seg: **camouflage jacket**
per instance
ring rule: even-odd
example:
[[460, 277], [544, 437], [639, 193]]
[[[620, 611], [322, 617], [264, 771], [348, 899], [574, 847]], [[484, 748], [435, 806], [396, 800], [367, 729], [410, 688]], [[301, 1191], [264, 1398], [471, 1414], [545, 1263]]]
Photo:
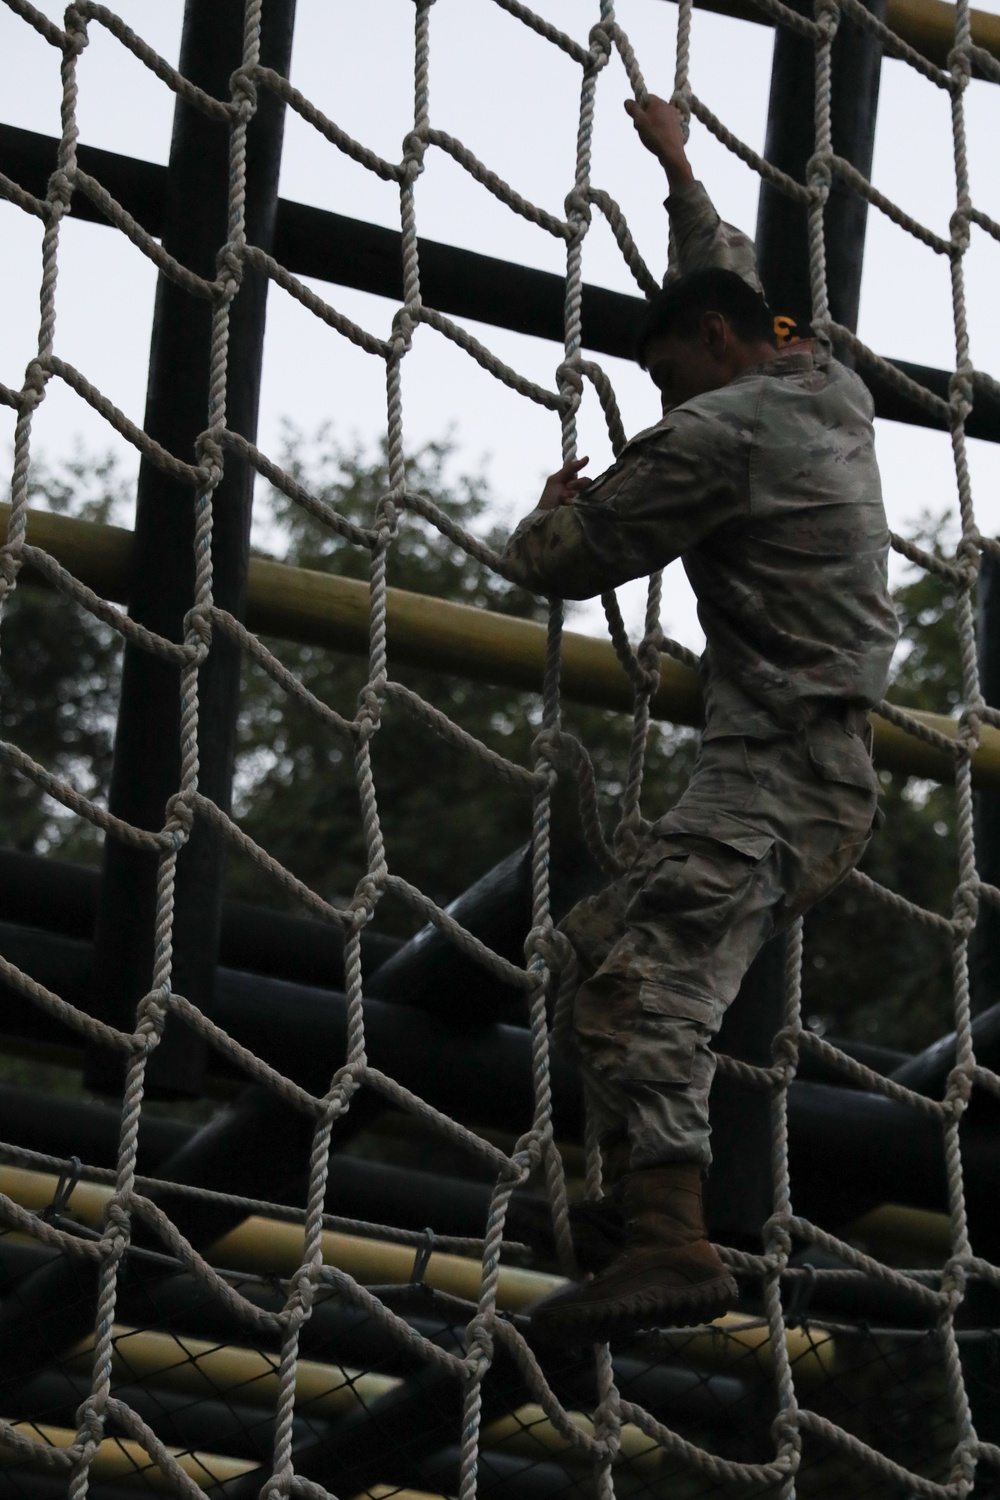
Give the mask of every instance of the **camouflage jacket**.
[[[861, 379], [809, 341], [791, 347], [722, 388], [685, 402], [628, 443], [615, 464], [573, 504], [531, 513], [512, 534], [504, 556], [513, 577], [536, 592], [583, 600], [681, 559], [695, 593], [707, 644], [702, 663], [707, 738], [738, 734], [762, 739], [802, 727], [826, 707], [871, 708], [882, 698], [898, 628], [886, 580], [888, 534], [875, 455], [872, 400]], [[721, 223], [700, 183], [669, 202], [681, 270], [721, 264], [756, 284], [752, 247], [744, 235]]]

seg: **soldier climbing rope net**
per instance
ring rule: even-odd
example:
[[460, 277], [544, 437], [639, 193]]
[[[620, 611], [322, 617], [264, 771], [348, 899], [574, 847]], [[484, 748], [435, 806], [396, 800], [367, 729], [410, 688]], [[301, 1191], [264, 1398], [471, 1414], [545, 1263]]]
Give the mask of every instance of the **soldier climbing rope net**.
[[[812, 42], [816, 69], [815, 145], [805, 184], [793, 181], [732, 134], [694, 93], [688, 71], [692, 0], [679, 0], [674, 101], [766, 180], [808, 209], [813, 326], [948, 424], [953, 448], [963, 535], [953, 558], [942, 560], [897, 537], [896, 550], [951, 583], [962, 662], [962, 713], [954, 741], [888, 704], [883, 715], [954, 758], [959, 877], [951, 916], [920, 909], [856, 873], [861, 892], [947, 934], [953, 949], [956, 1058], [942, 1099], [932, 1100], [874, 1073], [804, 1030], [800, 1016], [801, 926], [789, 946], [785, 1013], [770, 1068], [720, 1061], [771, 1094], [774, 1197], [761, 1255], [725, 1251], [735, 1271], [762, 1279], [778, 1412], [770, 1459], [752, 1464], [718, 1457], [618, 1394], [607, 1349], [597, 1353], [599, 1402], [586, 1429], [559, 1402], [519, 1328], [497, 1311], [505, 1213], [515, 1187], [543, 1167], [560, 1253], [571, 1263], [563, 1172], [552, 1129], [546, 998], [557, 979], [561, 954], [549, 915], [550, 801], [559, 767], [588, 763], [560, 728], [560, 607], [551, 606], [541, 731], [530, 767], [513, 765], [391, 679], [392, 638], [386, 627], [386, 560], [406, 511], [418, 512], [452, 542], [496, 569], [500, 558], [406, 483], [401, 370], [420, 324], [454, 342], [497, 379], [558, 416], [565, 460], [576, 456], [576, 416], [586, 380], [597, 390], [616, 452], [625, 438], [607, 372], [581, 353], [582, 258], [595, 207], [606, 216], [631, 273], [647, 295], [656, 288], [614, 200], [591, 184], [591, 138], [600, 73], [617, 50], [638, 100], [646, 98], [643, 74], [610, 0], [599, 0], [586, 44], [575, 40], [516, 0], [494, 2], [579, 69], [582, 80], [575, 174], [562, 216], [535, 207], [430, 119], [431, 0], [415, 0], [415, 116], [398, 161], [387, 161], [351, 137], [259, 59], [262, 0], [247, 2], [244, 57], [227, 100], [214, 99], [192, 85], [105, 6], [78, 0], [59, 28], [26, 0], [5, 2], [49, 42], [62, 69], [64, 129], [58, 163], [43, 200], [0, 176], [3, 196], [44, 225], [38, 350], [19, 389], [0, 386], [0, 399], [17, 414], [10, 526], [0, 558], [0, 594], [9, 595], [25, 562], [139, 648], [178, 665], [182, 687], [182, 775], [158, 833], [123, 823], [8, 743], [4, 763], [108, 835], [159, 855], [155, 975], [129, 1033], [95, 1020], [2, 959], [3, 979], [45, 1012], [128, 1058], [117, 1170], [81, 1174], [110, 1184], [98, 1234], [85, 1239], [2, 1195], [0, 1219], [44, 1244], [95, 1263], [100, 1275], [90, 1395], [83, 1401], [73, 1442], [58, 1448], [29, 1425], [0, 1421], [0, 1445], [19, 1458], [43, 1461], [81, 1498], [108, 1426], [135, 1441], [179, 1493], [198, 1494], [196, 1483], [143, 1419], [111, 1393], [117, 1296], [134, 1226], [140, 1224], [240, 1321], [280, 1338], [274, 1465], [257, 1473], [270, 1496], [328, 1493], [294, 1471], [293, 1442], [299, 1338], [319, 1293], [333, 1288], [462, 1389], [461, 1500], [476, 1495], [483, 1379], [502, 1347], [559, 1434], [594, 1463], [600, 1495], [614, 1495], [614, 1468], [627, 1424], [693, 1471], [725, 1488], [794, 1494], [805, 1438], [826, 1444], [899, 1493], [946, 1497], [968, 1494], [979, 1466], [1000, 1470], [1000, 1448], [977, 1438], [970, 1415], [954, 1320], [970, 1277], [1000, 1285], [1000, 1270], [974, 1255], [966, 1223], [959, 1125], [974, 1084], [1000, 1094], [1000, 1078], [977, 1064], [972, 1047], [967, 948], [979, 901], [1000, 899], [976, 874], [970, 761], [984, 723], [1000, 726], [1000, 713], [986, 707], [978, 684], [972, 599], [980, 550], [1000, 551], [976, 529], [963, 431], [977, 382], [991, 384], [970, 364], [962, 263], [973, 222], [999, 240], [1000, 226], [973, 206], [968, 180], [962, 95], [974, 69], [1000, 83], [998, 63], [972, 43], [968, 0], [958, 0], [948, 67], [933, 65], [854, 0], [819, 0], [808, 17], [776, 0], [753, 0], [767, 17]], [[147, 1061], [172, 1010], [251, 1078], [315, 1121], [301, 1255], [281, 1309], [266, 1313], [190, 1246], [137, 1178], [136, 1145]], [[238, 1045], [171, 987], [173, 894], [176, 863], [196, 819], [204, 819], [345, 935], [348, 1046], [324, 1096], [314, 1096]], [[344, 1271], [322, 1261], [330, 1131], [362, 1086], [423, 1119], [492, 1167], [497, 1179], [485, 1233], [477, 1304], [460, 1353], [428, 1340]], [[360, 933], [388, 891], [530, 1000], [535, 1106], [531, 1125], [510, 1154], [436, 1111], [366, 1061]], [[54, 376], [68, 383], [147, 459], [190, 485], [196, 496], [196, 584], [183, 643], [160, 638], [99, 597], [25, 537], [33, 420]], [[198, 678], [218, 638], [230, 637], [353, 749], [369, 862], [347, 909], [333, 909], [249, 841], [234, 821], [199, 791]], [[226, 425], [227, 329], [243, 266], [255, 266], [386, 370], [389, 485], [367, 527], [336, 514]], [[381, 830], [369, 747], [387, 700], [397, 701], [531, 796], [533, 811], [533, 913], [524, 969], [493, 953], [393, 870]], [[353, 720], [315, 702], [257, 638], [212, 602], [212, 500], [229, 453], [235, 453], [371, 559], [371, 655], [367, 686]], [[933, 1316], [955, 1432], [949, 1474], [940, 1481], [912, 1471], [801, 1403], [789, 1359], [781, 1290], [797, 1274], [787, 1266], [793, 1237], [827, 1250], [884, 1286], [903, 1288]], [[945, 1141], [952, 1251], [940, 1277], [918, 1277], [889, 1267], [794, 1215], [789, 1183], [786, 1100], [801, 1049], [818, 1051], [847, 1078], [936, 1119]], [[210, 403], [194, 464], [161, 448], [55, 351], [60, 226], [74, 193], [85, 193], [164, 275], [213, 306]], [[404, 293], [388, 339], [378, 338], [333, 308], [245, 237], [246, 131], [263, 90], [270, 90], [351, 159], [400, 189]], [[177, 263], [76, 161], [76, 61], [93, 26], [103, 27], [171, 89], [203, 112], [228, 121], [231, 134], [230, 232], [211, 282]], [[430, 150], [444, 151], [502, 203], [566, 245], [565, 347], [550, 389], [522, 377], [458, 324], [422, 302], [416, 183]], [[951, 263], [957, 357], [948, 400], [935, 397], [879, 358], [830, 318], [825, 272], [824, 207], [836, 176]], [[831, 131], [831, 48], [840, 18], [846, 16], [949, 95], [954, 129], [955, 210], [947, 240], [911, 219], [834, 154]], [[604, 600], [612, 641], [635, 690], [634, 731], [618, 831], [606, 843], [591, 807], [584, 821], [607, 869], [639, 828], [644, 752], [660, 651], [690, 656], [659, 632], [659, 578], [651, 579], [643, 640], [633, 649], [613, 595]], [[26, 1167], [70, 1166], [11, 1145], [5, 1157]], [[235, 1205], [289, 1219], [289, 1211], [233, 1198]], [[600, 1162], [591, 1146], [588, 1187], [599, 1192]]]

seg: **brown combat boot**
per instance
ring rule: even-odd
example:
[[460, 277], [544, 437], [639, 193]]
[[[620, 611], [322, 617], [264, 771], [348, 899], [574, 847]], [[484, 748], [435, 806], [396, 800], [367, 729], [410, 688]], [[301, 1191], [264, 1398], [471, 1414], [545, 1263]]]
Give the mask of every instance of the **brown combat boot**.
[[643, 1328], [710, 1321], [728, 1310], [737, 1298], [737, 1286], [707, 1237], [703, 1219], [701, 1171], [696, 1164], [680, 1163], [630, 1172], [620, 1181], [619, 1196], [627, 1223], [625, 1248], [593, 1280], [572, 1286], [541, 1303], [534, 1311], [531, 1328], [545, 1337], [564, 1342], [598, 1342], [633, 1334]]
[[627, 1244], [627, 1220], [621, 1203], [620, 1184], [630, 1170], [630, 1144], [624, 1137], [615, 1137], [612, 1141], [602, 1143], [605, 1195], [602, 1199], [573, 1202], [569, 1208], [569, 1219], [577, 1264], [583, 1272], [598, 1272], [608, 1266]]

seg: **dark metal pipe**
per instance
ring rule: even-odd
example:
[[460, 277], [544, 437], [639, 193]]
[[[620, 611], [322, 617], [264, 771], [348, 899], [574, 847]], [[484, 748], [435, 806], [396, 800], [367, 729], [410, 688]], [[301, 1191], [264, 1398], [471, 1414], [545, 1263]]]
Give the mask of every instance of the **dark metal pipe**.
[[[450, 938], [430, 923], [381, 967], [365, 988], [372, 997], [417, 1007], [440, 1019], [466, 1029], [483, 1026], [495, 1020], [527, 1020], [524, 994], [494, 977], [483, 966], [460, 952]], [[526, 846], [499, 863], [447, 908], [450, 915], [497, 954], [515, 964], [524, 964], [524, 941], [531, 925], [531, 850]], [[608, 881], [581, 838], [557, 836], [553, 841], [550, 869], [552, 915], [559, 921], [577, 901], [601, 889]]]
[[[41, 1470], [31, 1470], [21, 1462], [15, 1467], [0, 1470], [0, 1500], [66, 1500], [68, 1489], [67, 1472], [57, 1473]], [[88, 1500], [149, 1500], [150, 1491], [137, 1474], [134, 1487], [126, 1487], [116, 1482], [87, 1485]]]
[[[373, 1018], [403, 1004], [435, 1022], [435, 1032], [410, 1060], [408, 1086], [421, 1095], [440, 1091], [437, 1056], [442, 1044], [454, 1052], [449, 1071], [460, 1075], [465, 1120], [482, 1106], [470, 1104], [472, 1055], [484, 1036], [493, 1036], [496, 1017], [527, 1021], [523, 993], [500, 982], [434, 928], [428, 927], [391, 959], [374, 978], [375, 993], [383, 999], [366, 1002], [369, 1045], [375, 1045]], [[253, 1089], [206, 1127], [161, 1168], [163, 1177], [215, 1187], [231, 1173], [244, 1185], [228, 1189], [258, 1196], [307, 1190], [302, 1178], [313, 1127], [312, 1120], [279, 1103], [267, 1089]], [[513, 962], [523, 961], [523, 946], [531, 921], [531, 852], [525, 848], [508, 857], [450, 905], [449, 913], [475, 936]], [[606, 879], [581, 840], [559, 831], [554, 839], [551, 864], [553, 912], [557, 919], [580, 896], [601, 888]], [[385, 1109], [385, 1101], [372, 1089], [363, 1089], [335, 1126], [333, 1145], [335, 1151]], [[234, 1215], [202, 1205], [183, 1205], [183, 1230], [199, 1244], [209, 1244], [235, 1222]], [[346, 1044], [346, 1034], [334, 1053], [316, 1053], [308, 1066], [311, 1089], [323, 1093]], [[388, 1058], [385, 1041], [377, 1046], [385, 1072], [401, 1080], [402, 1057]], [[532, 1106], [529, 1074], [523, 1105], [524, 1127], [529, 1123]], [[216, 1007], [224, 1007], [225, 974], [217, 975]], [[473, 1233], [485, 1233], [485, 1215]], [[265, 1039], [261, 1034], [252, 1045], [254, 1051]], [[273, 1014], [265, 1029], [273, 1032]]]
[[[946, 1208], [941, 1132], [934, 1121], [906, 1106], [858, 1090], [795, 1082], [788, 1091], [794, 1191], [810, 1201], [809, 1216], [835, 1229], [877, 1202], [892, 1201], [936, 1209]], [[530, 1038], [523, 1029], [499, 1025], [466, 1036], [419, 1011], [373, 999], [365, 1005], [370, 1062], [460, 1122], [518, 1132], [531, 1120]], [[322, 1090], [344, 1055], [346, 1011], [343, 995], [220, 970], [216, 1019], [237, 1040], [307, 1088]], [[988, 1208], [1000, 1159], [1000, 1137], [986, 1099], [965, 1133], [966, 1188], [975, 1213]], [[27, 929], [0, 929], [1, 950], [44, 983], [49, 981], [48, 965], [66, 969], [62, 946], [85, 950], [87, 946], [48, 936], [41, 945]], [[556, 1057], [552, 1071], [556, 1135], [563, 1140], [581, 1139], [582, 1101], [577, 1073]], [[202, 1182], [226, 1188], [240, 1165], [230, 1154], [238, 1146], [239, 1132], [227, 1133], [224, 1117], [203, 1141]], [[735, 1082], [720, 1074], [712, 1092], [713, 1123], [720, 1134], [739, 1135], [725, 1120], [740, 1120], [746, 1100]], [[67, 1029], [13, 996], [6, 1005], [6, 1027], [64, 1040]], [[977, 1050], [986, 1066], [1000, 1054], [1000, 1008], [976, 1018]], [[900, 1070], [900, 1077], [921, 1065], [932, 1074], [947, 1040]], [[261, 1125], [262, 1170], [268, 1169], [265, 1126]], [[363, 1089], [348, 1112], [352, 1114], [369, 1091]], [[837, 1184], [837, 1194], [825, 1192], [825, 1183]], [[165, 1177], [174, 1176], [167, 1163], [160, 1170]]]
[[[956, 1034], [951, 1032], [903, 1064], [891, 1074], [892, 1079], [917, 1092], [936, 1098], [943, 1097], [949, 1073], [956, 1063]], [[1000, 1000], [974, 1017], [972, 1024], [972, 1039], [977, 1061], [985, 1067], [996, 1070], [1000, 1065]]]
[[[911, 1059], [912, 1054], [864, 1042], [831, 1036], [824, 1039], [854, 1060], [874, 1071], [888, 1076]], [[804, 1046], [800, 1052], [796, 1076], [799, 1081], [849, 1085], [849, 1081], [844, 1072], [821, 1056]]]
[[[438, 1235], [482, 1236], [489, 1215], [492, 1186], [485, 1182], [440, 1175], [334, 1153], [329, 1162], [326, 1204], [330, 1214], [419, 1231], [430, 1225]], [[0, 1088], [0, 1140], [63, 1159], [74, 1154], [91, 1166], [112, 1167], [117, 1160], [121, 1124], [120, 1111], [108, 1105], [52, 1097], [36, 1091]], [[157, 1172], [196, 1137], [197, 1126], [143, 1113], [139, 1129], [139, 1162], [142, 1172]], [[548, 1203], [527, 1194], [515, 1193], [507, 1217], [507, 1237], [531, 1243], [543, 1257], [555, 1254]], [[302, 1159], [294, 1160], [291, 1179], [279, 1185], [276, 1201], [303, 1201]], [[0, 1237], [0, 1278], [5, 1259], [5, 1243]]]
[[[327, 923], [244, 902], [228, 900], [223, 903], [218, 962], [228, 967], [305, 983], [342, 988], [344, 939], [339, 929]], [[80, 865], [8, 849], [0, 849], [0, 921], [39, 928], [88, 941], [93, 939], [100, 888], [100, 872]], [[400, 948], [399, 940], [366, 929], [361, 938], [363, 969], [370, 975]]]
[[[163, 827], [168, 802], [181, 783], [179, 669], [126, 642], [109, 802], [113, 815], [147, 830]], [[161, 273], [157, 283], [144, 428], [170, 452], [192, 462], [195, 442], [208, 423], [213, 308]], [[133, 1026], [136, 1003], [149, 988], [153, 969], [157, 857], [107, 839], [95, 936], [94, 1013], [125, 1030]], [[189, 269], [211, 279], [229, 234], [230, 129], [178, 95], [175, 107], [162, 236], [164, 248]], [[144, 458], [140, 467], [134, 535], [134, 571], [129, 607], [132, 618], [174, 642], [184, 639], [184, 617], [194, 602], [194, 491]], [[173, 920], [173, 988], [210, 1012], [219, 935], [224, 845], [218, 830], [198, 818], [178, 861]], [[199, 790], [224, 810], [229, 810], [240, 677], [240, 651], [217, 632], [199, 675]], [[244, 612], [254, 471], [246, 461], [228, 452], [223, 477], [212, 497], [214, 603], [240, 618]], [[180, 73], [215, 97], [229, 98], [230, 76], [243, 60], [244, 0], [187, 0], [180, 48]], [[256, 431], [267, 290], [267, 278], [246, 267], [230, 316], [226, 416], [227, 427], [253, 441]], [[263, 90], [247, 135], [246, 229], [249, 241], [269, 251], [273, 244], [284, 115], [283, 101]], [[151, 1097], [199, 1097], [203, 1088], [204, 1050], [199, 1039], [171, 1018], [147, 1069], [146, 1088]], [[295, 0], [274, 0], [264, 9], [260, 60], [284, 75], [289, 71]], [[89, 1087], [116, 1093], [122, 1086], [123, 1059], [100, 1048], [89, 1048], [86, 1074]]]
[[[564, 278], [421, 238], [421, 284], [428, 303], [446, 313], [561, 342], [563, 337]], [[402, 258], [399, 232], [282, 199], [279, 204], [274, 256], [294, 273], [400, 300], [402, 293]], [[91, 147], [78, 147], [80, 167], [96, 178], [154, 235], [161, 234], [166, 168]], [[583, 344], [594, 352], [630, 359], [644, 300], [595, 286], [583, 287]], [[57, 161], [57, 140], [0, 124], [0, 169], [36, 194], [44, 195], [46, 182]], [[865, 372], [880, 417], [946, 431], [947, 422], [895, 390], [874, 373]], [[986, 389], [977, 391], [975, 408], [965, 425], [969, 436], [1000, 442], [1000, 401]], [[889, 362], [947, 401], [949, 373], [903, 361]], [[71, 214], [93, 222], [106, 223], [100, 211], [78, 192], [71, 203]]]
[[[765, 151], [765, 159], [802, 184], [807, 180], [808, 162], [815, 149], [814, 83], [815, 61], [813, 43], [782, 27], [776, 27]], [[842, 15], [833, 46], [832, 136], [834, 153], [850, 162], [866, 178], [870, 178], [880, 82], [881, 43]], [[808, 325], [813, 315], [806, 210], [767, 181], [761, 183], [757, 229], [757, 258], [764, 289], [774, 309]], [[833, 319], [856, 332], [868, 205], [866, 200], [835, 177], [825, 211], [825, 242], [830, 309]], [[866, 0], [866, 7], [878, 20], [884, 20], [885, 0]], [[794, 7], [811, 16], [813, 7], [801, 0]]]
[[[715, 1165], [707, 1186], [707, 1209], [716, 1232], [736, 1243], [756, 1243], [773, 1207], [770, 1100], [760, 1090], [729, 1080], [736, 1107], [716, 1111], [713, 1123]], [[765, 152], [766, 159], [799, 181], [804, 181], [814, 135], [814, 47], [789, 30], [776, 26]], [[756, 248], [760, 276], [773, 309], [807, 327], [812, 314], [805, 211], [764, 180], [760, 193]], [[872, 158], [881, 50], [869, 35], [843, 20], [834, 45], [834, 147], [868, 176]], [[787, 938], [780, 934], [767, 944], [751, 968], [723, 1024], [718, 1041], [719, 1050], [756, 1065], [770, 1065], [772, 1041], [783, 1019]], [[867, 203], [836, 185], [831, 193], [826, 222], [828, 288], [834, 317], [854, 329], [857, 318]], [[885, 0], [873, 0], [873, 6], [884, 8]]]
[[[274, 1411], [239, 1400], [239, 1393], [223, 1393], [224, 1400], [183, 1394], [155, 1387], [155, 1380], [148, 1385], [135, 1383], [115, 1384], [112, 1394], [135, 1412], [163, 1442], [186, 1451], [195, 1450], [251, 1460], [269, 1467], [273, 1459], [275, 1424]], [[35, 1377], [20, 1392], [16, 1412], [4, 1413], [9, 1418], [75, 1428], [77, 1407], [91, 1394], [91, 1379], [54, 1368]], [[299, 1415], [293, 1420], [297, 1444], [329, 1435], [331, 1427], [327, 1420]]]

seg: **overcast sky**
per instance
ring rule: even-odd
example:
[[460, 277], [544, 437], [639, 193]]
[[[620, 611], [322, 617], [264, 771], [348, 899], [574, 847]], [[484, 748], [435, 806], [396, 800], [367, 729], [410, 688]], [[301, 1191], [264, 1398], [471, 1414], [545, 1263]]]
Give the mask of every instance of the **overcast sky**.
[[[579, 86], [578, 66], [489, 0], [437, 0], [432, 12], [431, 113], [433, 124], [456, 136], [529, 199], [558, 213], [572, 181]], [[504, 519], [532, 507], [542, 480], [559, 462], [559, 419], [506, 389], [440, 335], [421, 327], [404, 366], [405, 436], [410, 448], [452, 431], [465, 468], [486, 466]], [[344, 129], [392, 160], [412, 119], [412, 0], [299, 0], [291, 80]], [[155, 273], [139, 252], [114, 230], [68, 219], [62, 232], [56, 348], [133, 419], [142, 420]], [[286, 418], [308, 433], [330, 420], [339, 436], [374, 442], [384, 430], [384, 365], [350, 346], [273, 286], [270, 291], [259, 438], [264, 451], [277, 452]], [[872, 211], [858, 332], [880, 353], [929, 365], [954, 366], [948, 263]], [[873, 176], [879, 188], [942, 235], [955, 204], [948, 97], [899, 62], [885, 61]], [[101, 27], [92, 23], [90, 44], [80, 63], [79, 121], [82, 142], [162, 163], [167, 162], [174, 95]], [[432, 150], [418, 187], [417, 230], [427, 237], [553, 271], [564, 269], [562, 243], [513, 215], [442, 153]], [[769, 28], [695, 12], [691, 82], [701, 97], [751, 146], [763, 147], [772, 40]], [[666, 262], [662, 175], [637, 142], [621, 107], [629, 87], [617, 59], [600, 76], [592, 180], [620, 200], [646, 261], [658, 275]], [[281, 195], [398, 229], [398, 192], [346, 158], [291, 113], [287, 113]], [[880, 421], [877, 436], [891, 526], [906, 531], [925, 512], [954, 506], [954, 476], [947, 436]], [[0, 379], [17, 388], [37, 340], [40, 224], [0, 202], [0, 296], [3, 300]], [[59, 134], [59, 57], [32, 29], [5, 7], [0, 8], [2, 120], [51, 135]], [[74, 450], [119, 451], [131, 472], [135, 454], [76, 396], [54, 380], [36, 420], [37, 450], [52, 459]], [[1000, 247], [976, 229], [967, 265], [973, 358], [980, 367], [1000, 376]], [[695, 123], [689, 154], [724, 216], [753, 232], [759, 181]], [[665, 0], [619, 0], [617, 15], [633, 41], [650, 88], [670, 93], [677, 7]], [[973, 81], [967, 99], [973, 196], [979, 207], [1000, 219], [1000, 179], [994, 161], [1000, 130], [1000, 88]], [[561, 351], [552, 343], [469, 323], [471, 329], [513, 367], [551, 388]], [[118, 0], [117, 12], [165, 57], [177, 62], [182, 0]], [[980, 526], [1000, 531], [1000, 454], [995, 444], [970, 443]], [[628, 431], [645, 426], [658, 415], [657, 395], [640, 370], [608, 359]], [[585, 249], [586, 280], [625, 291], [635, 288], [605, 225], [597, 215]], [[677, 564], [667, 574], [664, 627], [693, 647], [701, 643], [690, 594]], [[394, 305], [367, 294], [316, 284], [331, 303], [377, 334], [388, 333]], [[537, 0], [535, 9], [583, 41], [599, 10], [596, 0]], [[597, 473], [611, 458], [597, 401], [588, 394], [581, 417], [581, 445]], [[636, 585], [623, 592], [629, 619], [637, 620]], [[43, 0], [42, 10], [60, 20], [63, 6]], [[9, 445], [14, 419], [6, 411], [1, 429]], [[599, 630], [599, 611], [584, 621]]]

